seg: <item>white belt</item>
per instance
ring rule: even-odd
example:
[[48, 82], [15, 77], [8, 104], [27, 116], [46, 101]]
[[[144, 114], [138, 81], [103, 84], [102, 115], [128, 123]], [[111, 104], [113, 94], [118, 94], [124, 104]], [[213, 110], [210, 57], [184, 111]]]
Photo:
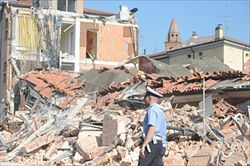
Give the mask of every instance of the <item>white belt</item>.
[[154, 138], [157, 140], [162, 140], [161, 136], [157, 135], [154, 135]]

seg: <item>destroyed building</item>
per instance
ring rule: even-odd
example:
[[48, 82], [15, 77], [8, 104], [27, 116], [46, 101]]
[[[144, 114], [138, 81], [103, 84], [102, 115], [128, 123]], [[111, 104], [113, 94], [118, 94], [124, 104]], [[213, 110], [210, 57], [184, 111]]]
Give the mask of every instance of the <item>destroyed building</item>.
[[[0, 101], [0, 165], [105, 165], [120, 166], [137, 165], [140, 148], [142, 122], [146, 113], [144, 99], [146, 85], [150, 85], [164, 96], [161, 102], [168, 123], [167, 132], [167, 150], [163, 158], [165, 165], [191, 166], [196, 165], [224, 166], [231, 165], [250, 165], [250, 106], [250, 74], [246, 66], [244, 72], [235, 70], [222, 63], [218, 57], [194, 58], [184, 65], [178, 64], [167, 64], [145, 56], [137, 56], [137, 24], [133, 15], [126, 6], [121, 6], [119, 14], [84, 8], [81, 1], [70, 0], [56, 1], [46, 0], [1, 2], [1, 46], [0, 97], [4, 99]], [[119, 63], [122, 59], [126, 63]]]
[[[176, 75], [171, 74], [177, 67], [169, 66], [162, 71], [161, 65], [152, 60], [153, 65], [157, 68], [159, 74], [153, 73], [146, 73], [122, 66], [112, 69], [104, 68], [100, 70], [94, 69], [81, 74], [55, 70], [51, 71], [31, 71], [20, 77], [21, 89], [25, 89], [26, 93], [21, 98], [19, 105], [20, 110], [13, 114], [3, 111], [7, 109], [1, 106], [0, 123], [0, 164], [31, 164], [40, 165], [51, 164], [80, 165], [137, 165], [140, 148], [141, 125], [146, 112], [143, 100], [146, 85], [154, 86], [164, 97], [161, 102], [168, 122], [167, 135], [168, 142], [167, 151], [163, 159], [165, 164], [188, 166], [197, 164], [202, 165], [246, 165], [250, 163], [249, 152], [250, 129], [249, 120], [249, 111], [246, 106], [249, 105], [250, 92], [249, 75], [236, 71], [232, 71], [222, 67], [212, 72], [205, 72], [198, 68], [183, 67], [182, 71], [187, 71]], [[97, 85], [96, 82], [103, 82]], [[146, 58], [149, 62], [151, 59]]]
[[10, 103], [11, 108], [14, 108], [13, 100], [14, 96], [12, 91], [17, 81], [19, 76], [35, 69], [48, 69], [57, 68], [63, 70], [78, 72], [102, 66], [115, 66], [128, 59], [135, 57], [138, 53], [138, 26], [135, 17], [126, 6], [121, 6], [118, 14], [91, 9], [87, 9], [83, 7], [84, 2], [79, 0], [65, 1], [33, 1], [12, 1], [1, 2], [1, 52], [0, 57], [1, 61], [0, 66], [0, 99]]

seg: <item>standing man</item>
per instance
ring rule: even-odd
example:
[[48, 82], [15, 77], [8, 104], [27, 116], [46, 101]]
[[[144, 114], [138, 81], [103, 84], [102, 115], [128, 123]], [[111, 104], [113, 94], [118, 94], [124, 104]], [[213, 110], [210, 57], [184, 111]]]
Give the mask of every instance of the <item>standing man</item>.
[[163, 96], [151, 88], [147, 86], [146, 91], [145, 100], [146, 104], [149, 104], [149, 107], [147, 109], [147, 113], [144, 120], [143, 125], [143, 143], [140, 152], [139, 162], [138, 166], [163, 166], [163, 163], [162, 158], [165, 152], [165, 149], [164, 144], [166, 144], [166, 130], [167, 126], [164, 112], [159, 104], [157, 104], [158, 100], [158, 98], [163, 97]]

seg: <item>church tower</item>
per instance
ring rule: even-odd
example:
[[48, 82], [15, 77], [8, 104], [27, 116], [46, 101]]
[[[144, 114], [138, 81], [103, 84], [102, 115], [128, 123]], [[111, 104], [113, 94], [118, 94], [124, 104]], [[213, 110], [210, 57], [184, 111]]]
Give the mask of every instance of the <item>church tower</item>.
[[179, 30], [175, 19], [172, 19], [171, 22], [169, 29], [167, 38], [165, 42], [165, 50], [168, 51], [177, 46], [180, 44], [181, 44], [181, 42]]

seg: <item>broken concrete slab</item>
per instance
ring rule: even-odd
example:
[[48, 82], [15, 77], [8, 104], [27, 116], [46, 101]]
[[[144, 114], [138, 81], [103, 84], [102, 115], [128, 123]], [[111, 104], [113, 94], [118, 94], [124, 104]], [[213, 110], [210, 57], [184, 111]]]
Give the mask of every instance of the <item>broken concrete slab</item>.
[[105, 115], [103, 121], [102, 139], [102, 146], [108, 145], [112, 144], [115, 138], [118, 134], [121, 134], [126, 132], [126, 128], [128, 124], [129, 124], [131, 120], [128, 118], [120, 116], [112, 115]]
[[91, 136], [91, 135], [86, 136], [84, 132], [80, 132], [78, 136], [78, 138], [76, 142], [76, 149], [77, 151], [84, 159], [86, 161], [93, 159], [94, 155], [93, 157], [91, 154], [98, 146], [99, 138], [95, 136]]

